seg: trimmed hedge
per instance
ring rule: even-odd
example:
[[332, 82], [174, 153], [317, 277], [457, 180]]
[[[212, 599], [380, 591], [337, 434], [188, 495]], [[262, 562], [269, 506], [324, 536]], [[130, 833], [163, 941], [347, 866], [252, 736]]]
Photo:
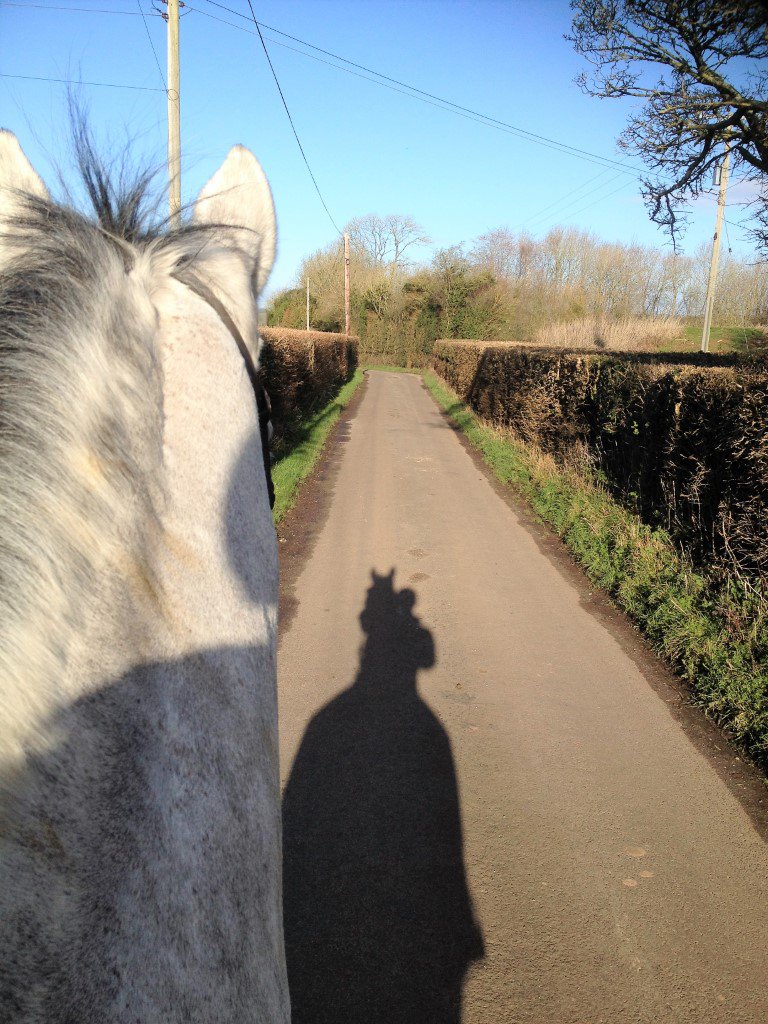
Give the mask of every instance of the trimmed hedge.
[[306, 416], [329, 401], [352, 376], [357, 368], [359, 343], [357, 338], [340, 334], [263, 327], [259, 330], [263, 341], [260, 361], [265, 383], [272, 405], [272, 417], [277, 445], [292, 433]]
[[768, 362], [735, 356], [663, 355], [569, 351], [474, 342], [438, 341], [434, 351], [434, 368], [481, 417], [512, 432], [563, 462], [571, 461], [575, 452], [586, 454], [599, 479], [617, 499], [653, 528], [662, 528], [688, 553], [694, 565], [768, 581]]

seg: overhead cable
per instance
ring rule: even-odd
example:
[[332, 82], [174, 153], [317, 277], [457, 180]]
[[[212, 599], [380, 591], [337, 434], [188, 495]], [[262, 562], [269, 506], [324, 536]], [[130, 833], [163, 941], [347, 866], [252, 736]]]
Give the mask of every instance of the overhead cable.
[[584, 206], [571, 213], [571, 217], [575, 217], [598, 204], [601, 203], [627, 188], [628, 182], [623, 182], [620, 186], [609, 193], [607, 195], [601, 196]]
[[[623, 173], [636, 177], [641, 173], [636, 168], [628, 167], [626, 163], [563, 143], [461, 105], [351, 60], [262, 22], [258, 22], [251, 6], [252, 18], [215, 0], [203, 1], [244, 20], [251, 20], [258, 29], [262, 28], [293, 41], [382, 80], [366, 79], [383, 86], [390, 82], [409, 91], [405, 94], [451, 111], [535, 143], [604, 166], [617, 168]], [[186, 4], [191, 10], [212, 17], [204, 11]], [[221, 19], [216, 19], [235, 28], [243, 28]], [[354, 74], [346, 68], [331, 64], [339, 70]], [[300, 50], [294, 50], [304, 56], [319, 60]], [[274, 39], [273, 41], [290, 49], [295, 49]], [[356, 76], [365, 78], [364, 74]]]
[[155, 87], [149, 87], [118, 83], [96, 82], [81, 80], [15, 74], [0, 72], [0, 77], [15, 79], [57, 83], [61, 84], [78, 85], [82, 85], [142, 91], [165, 92], [166, 90]]
[[253, 9], [250, 0], [247, 1], [266, 57], [296, 141], [318, 196], [328, 217], [338, 234], [343, 235], [331, 214], [314, 175], [299, 137], [292, 117], [273, 65]]
[[[48, 4], [29, 2], [18, 2], [18, 0], [0, 0], [0, 6], [4, 6], [20, 8], [31, 8], [51, 11], [82, 12], [80, 13], [132, 16], [138, 16], [138, 12], [134, 11], [130, 11], [98, 8], [90, 7], [56, 6]], [[160, 18], [163, 14], [155, 12], [146, 16]]]
[[[583, 183], [552, 202], [545, 207], [534, 213], [521, 222], [521, 228], [540, 218], [554, 209], [561, 206], [561, 204], [571, 197], [583, 192], [586, 187], [611, 172], [607, 169], [600, 172]], [[583, 195], [579, 195], [575, 202], [577, 202], [596, 191], [615, 181], [617, 177], [613, 177], [607, 182], [602, 183]]]
[[163, 71], [150, 33], [148, 24], [140, 0], [136, 0], [140, 15], [141, 14], [144, 26], [147, 36], [164, 89], [164, 91], [168, 92], [167, 85]]

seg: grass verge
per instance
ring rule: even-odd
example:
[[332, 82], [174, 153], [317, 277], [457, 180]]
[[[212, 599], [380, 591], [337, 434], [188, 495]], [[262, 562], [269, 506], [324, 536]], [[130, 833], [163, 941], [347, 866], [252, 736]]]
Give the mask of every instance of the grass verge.
[[331, 431], [342, 411], [348, 404], [364, 377], [362, 370], [358, 368], [353, 376], [329, 403], [303, 420], [294, 431], [286, 451], [277, 460], [271, 468], [275, 490], [274, 520], [276, 525], [292, 506], [299, 486], [312, 470], [320, 455]]
[[423, 378], [433, 397], [483, 457], [498, 479], [525, 497], [537, 515], [563, 539], [594, 584], [608, 592], [616, 603], [638, 624], [658, 653], [667, 659], [688, 684], [694, 701], [736, 737], [765, 771], [768, 767], [768, 619], [765, 597], [746, 590], [734, 580], [720, 585], [692, 569], [664, 532], [651, 529], [613, 500], [605, 490], [576, 471], [558, 466], [554, 460], [490, 426], [485, 426], [446, 384], [429, 370]]

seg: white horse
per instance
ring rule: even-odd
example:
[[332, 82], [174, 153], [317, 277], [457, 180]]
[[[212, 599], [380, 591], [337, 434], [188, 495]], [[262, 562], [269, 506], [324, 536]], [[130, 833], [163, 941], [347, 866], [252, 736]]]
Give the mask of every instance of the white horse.
[[240, 345], [258, 360], [257, 299], [275, 259], [275, 220], [269, 185], [254, 156], [237, 146], [201, 193], [191, 223], [177, 232], [153, 233], [143, 230], [139, 186], [120, 199], [87, 141], [80, 140], [81, 169], [98, 216], [93, 220], [52, 201], [12, 134], [0, 135], [0, 697], [2, 716], [0, 831], [0, 1020], [51, 1024], [288, 1023], [289, 1012], [282, 932], [279, 790], [275, 674], [277, 582], [276, 547], [260, 446], [256, 404]]

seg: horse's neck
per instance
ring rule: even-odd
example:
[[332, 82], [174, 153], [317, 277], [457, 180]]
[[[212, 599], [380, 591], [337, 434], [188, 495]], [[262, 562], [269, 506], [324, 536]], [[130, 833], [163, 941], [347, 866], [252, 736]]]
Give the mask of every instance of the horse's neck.
[[162, 329], [159, 341], [163, 374], [165, 500], [158, 551], [159, 600], [170, 643], [173, 656], [225, 646], [272, 643], [274, 636], [276, 592], [275, 540], [266, 491], [253, 390], [235, 342], [216, 313], [204, 301], [178, 282], [172, 282], [159, 299]]

